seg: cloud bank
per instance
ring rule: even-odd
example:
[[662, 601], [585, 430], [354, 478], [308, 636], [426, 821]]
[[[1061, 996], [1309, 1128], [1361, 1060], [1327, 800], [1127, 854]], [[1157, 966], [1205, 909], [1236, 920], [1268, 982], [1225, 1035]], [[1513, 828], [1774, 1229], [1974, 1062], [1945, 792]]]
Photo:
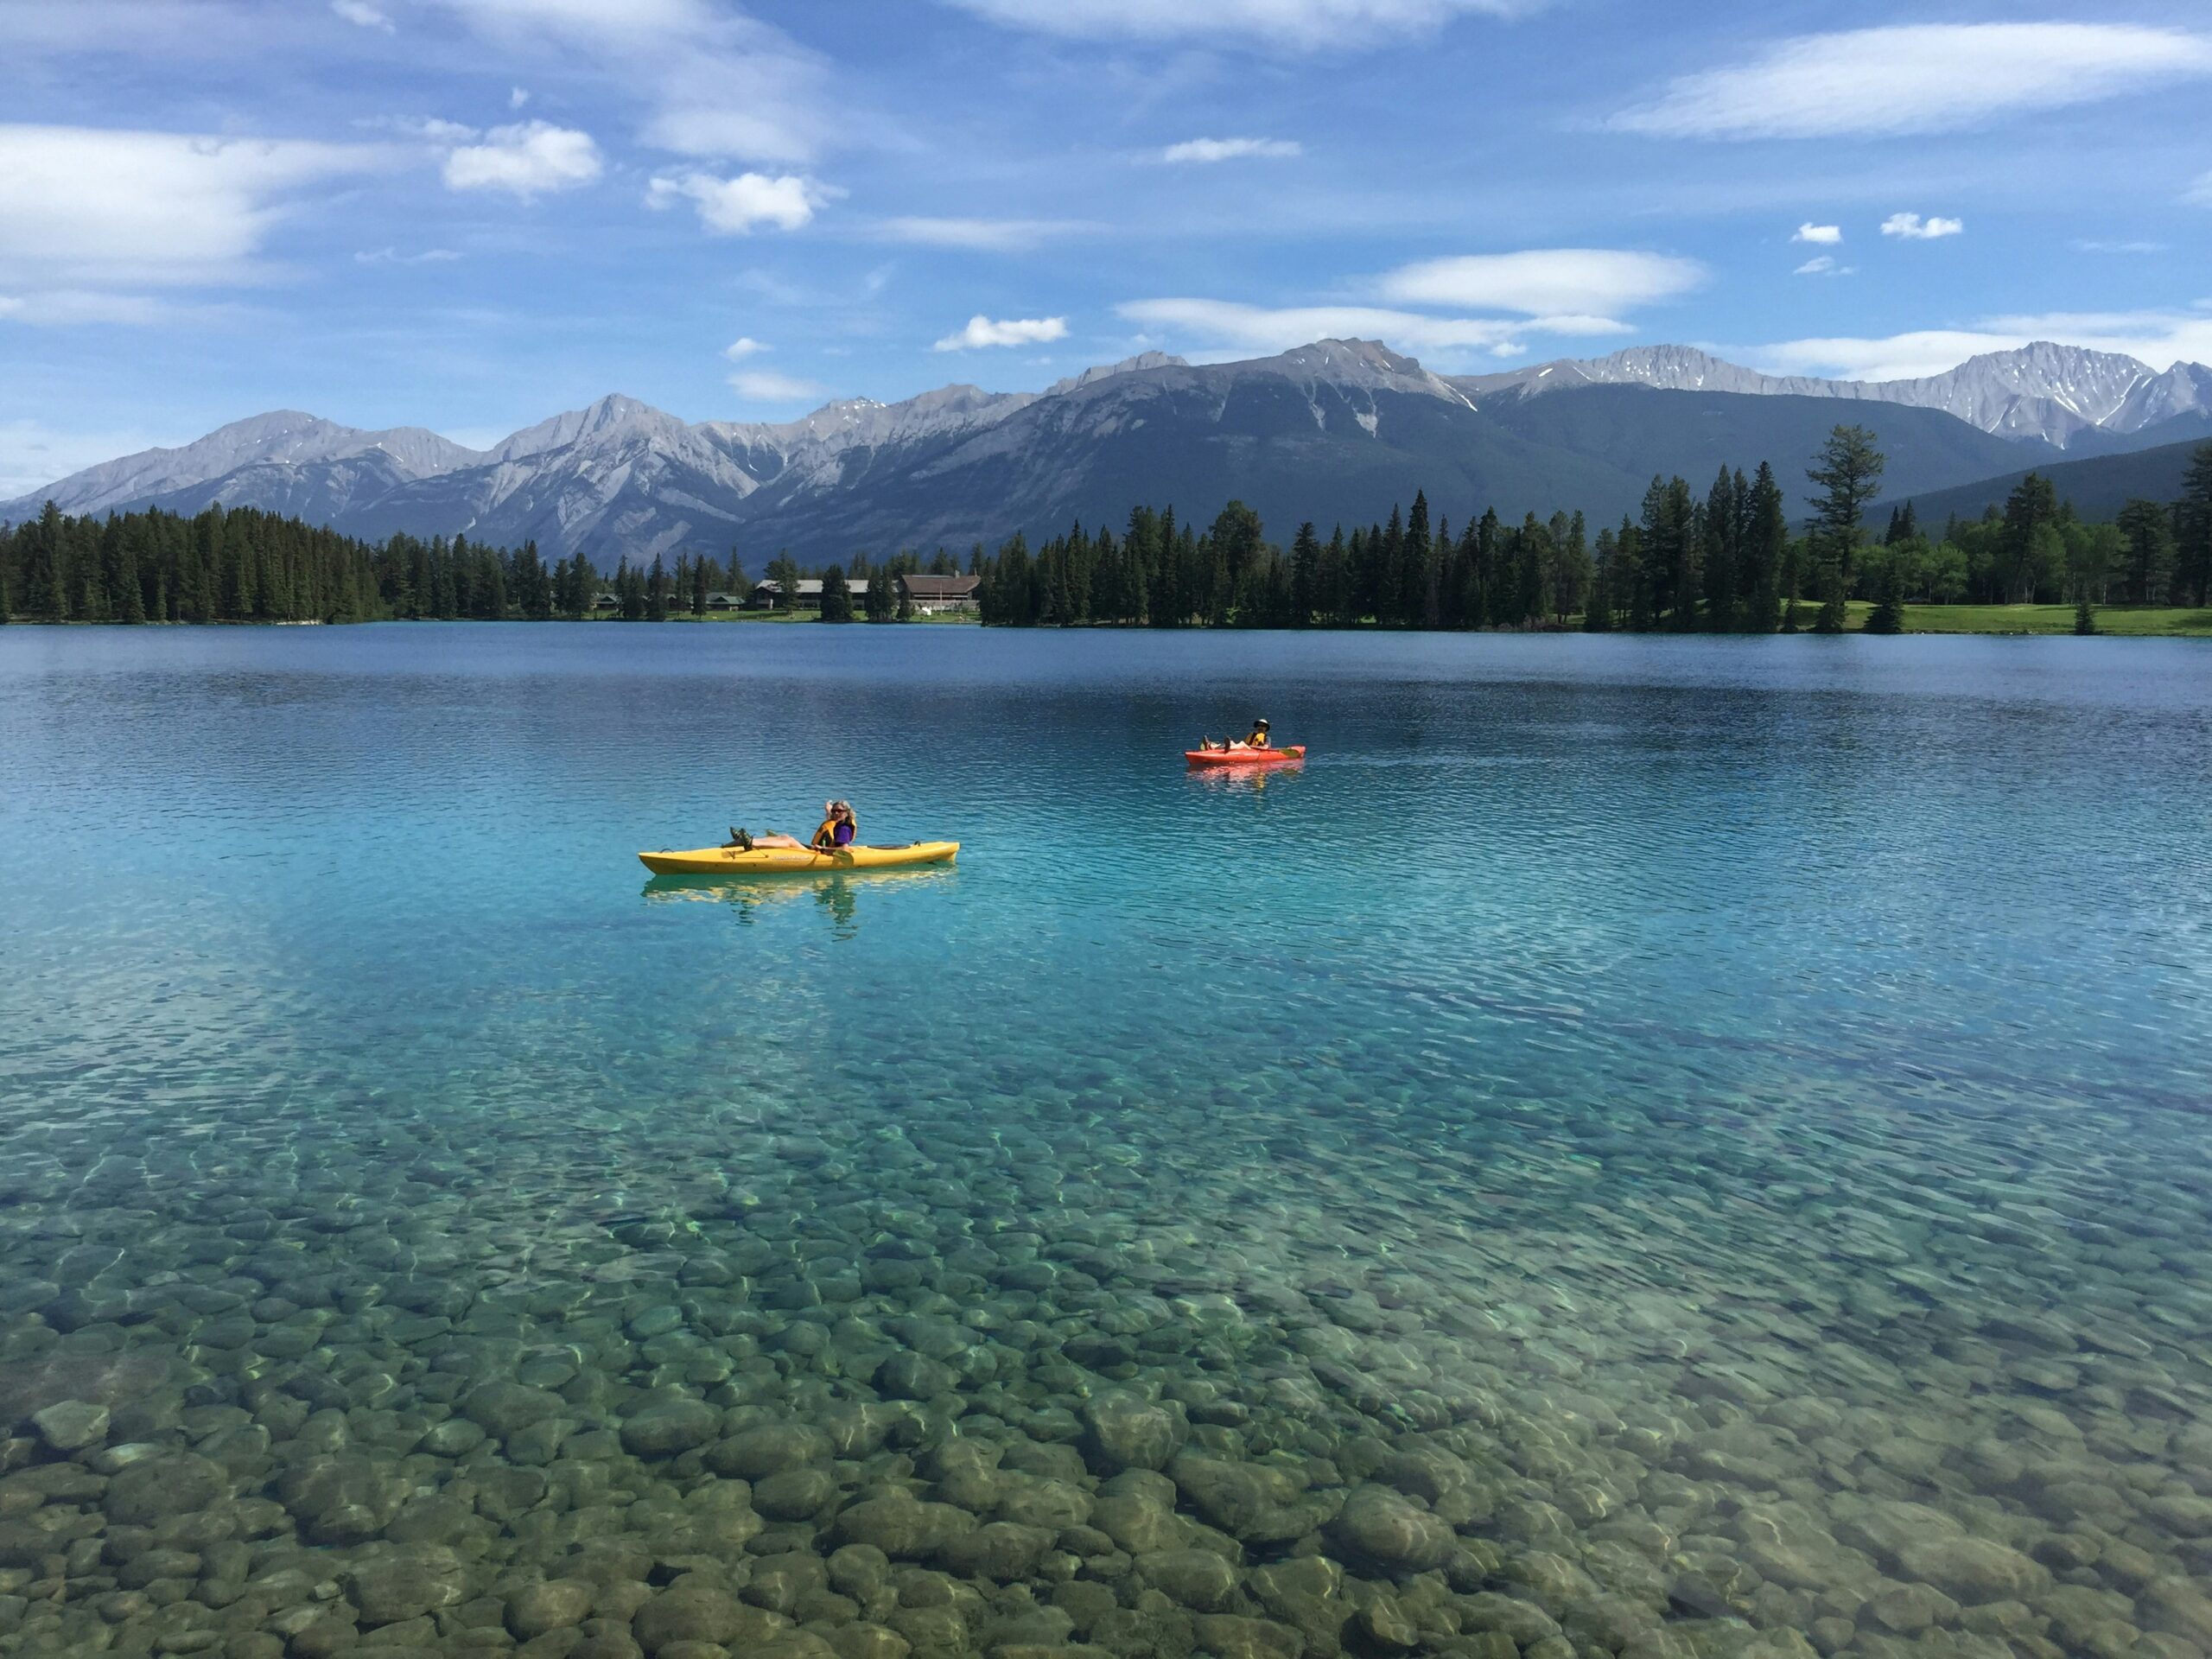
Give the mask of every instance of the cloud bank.
[[2175, 29], [2123, 23], [2035, 23], [1905, 24], [1785, 39], [1744, 62], [1678, 77], [1651, 103], [1620, 112], [1609, 123], [1615, 130], [1659, 136], [1718, 139], [1877, 137], [1955, 130], [1981, 125], [2001, 117], [2096, 101], [2136, 89], [2212, 75], [2212, 37]]

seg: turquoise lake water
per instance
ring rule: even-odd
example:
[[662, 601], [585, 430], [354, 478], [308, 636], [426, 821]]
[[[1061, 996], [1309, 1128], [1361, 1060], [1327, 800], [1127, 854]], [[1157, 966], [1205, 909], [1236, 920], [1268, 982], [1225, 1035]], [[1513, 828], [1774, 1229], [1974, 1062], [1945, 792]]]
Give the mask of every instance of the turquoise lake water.
[[[952, 628], [398, 625], [344, 630], [0, 631], [0, 1652], [149, 1651], [715, 1654], [2212, 1654], [2212, 647], [2189, 641], [1045, 633]], [[960, 839], [951, 868], [752, 883], [646, 878], [635, 851], [716, 842], [732, 823], [807, 834], [829, 794], [855, 802], [864, 840]], [[1262, 714], [1311, 760], [1260, 779], [1191, 775], [1178, 752]]]

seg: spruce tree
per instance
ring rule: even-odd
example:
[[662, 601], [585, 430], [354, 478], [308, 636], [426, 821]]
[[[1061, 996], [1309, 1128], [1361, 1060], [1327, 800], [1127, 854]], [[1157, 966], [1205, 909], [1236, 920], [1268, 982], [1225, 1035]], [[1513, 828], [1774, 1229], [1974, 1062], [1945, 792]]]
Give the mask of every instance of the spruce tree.
[[2072, 632], [2078, 636], [2095, 635], [2099, 631], [2094, 609], [2086, 594], [2078, 600]]
[[823, 571], [819, 620], [827, 623], [849, 623], [854, 620], [853, 607], [846, 576], [842, 565], [834, 563]]

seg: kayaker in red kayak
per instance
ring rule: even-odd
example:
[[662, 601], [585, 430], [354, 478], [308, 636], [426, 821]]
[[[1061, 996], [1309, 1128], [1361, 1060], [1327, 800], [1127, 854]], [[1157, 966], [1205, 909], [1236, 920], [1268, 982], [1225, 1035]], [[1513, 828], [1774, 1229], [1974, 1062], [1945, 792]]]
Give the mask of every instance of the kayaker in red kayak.
[[1251, 734], [1245, 741], [1226, 740], [1217, 746], [1209, 738], [1201, 738], [1200, 751], [1229, 750], [1242, 748], [1266, 749], [1270, 746], [1269, 722], [1263, 717], [1255, 719]]

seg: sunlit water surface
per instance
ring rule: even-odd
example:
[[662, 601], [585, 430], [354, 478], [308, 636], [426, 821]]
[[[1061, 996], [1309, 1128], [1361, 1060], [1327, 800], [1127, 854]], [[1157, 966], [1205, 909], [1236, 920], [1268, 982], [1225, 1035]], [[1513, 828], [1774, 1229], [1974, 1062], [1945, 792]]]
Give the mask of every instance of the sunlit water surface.
[[[395, 1653], [929, 1655], [1085, 1646], [1096, 1655], [2079, 1654], [2212, 1653], [2212, 648], [2179, 641], [1010, 634], [962, 628], [425, 626], [333, 630], [0, 631], [0, 1652]], [[781, 883], [647, 880], [634, 851], [719, 841], [730, 823], [807, 833], [827, 794], [854, 800], [867, 841], [959, 838], [955, 868]], [[1312, 759], [1261, 779], [1190, 775], [1177, 752], [1262, 713]]]

